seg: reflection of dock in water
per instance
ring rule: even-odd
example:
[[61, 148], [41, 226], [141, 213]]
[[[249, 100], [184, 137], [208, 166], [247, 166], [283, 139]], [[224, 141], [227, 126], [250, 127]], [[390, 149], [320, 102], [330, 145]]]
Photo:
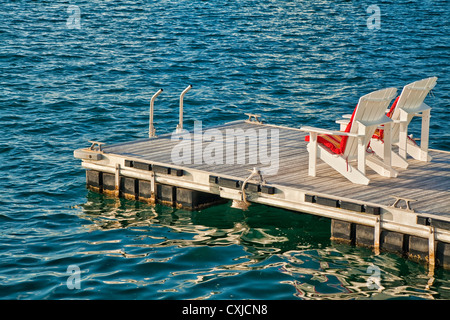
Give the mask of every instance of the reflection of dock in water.
[[[225, 277], [240, 277], [250, 272], [257, 272], [265, 270], [275, 275], [281, 285], [290, 286], [293, 296], [303, 299], [353, 299], [366, 295], [379, 294], [379, 290], [368, 290], [366, 283], [372, 275], [366, 272], [370, 255], [367, 251], [365, 259], [360, 253], [368, 250], [330, 242], [329, 223], [327, 219], [258, 205], [251, 206], [248, 211], [236, 210], [226, 204], [196, 212], [189, 211], [162, 206], [154, 206], [132, 201], [108, 197], [89, 192], [87, 202], [81, 206], [83, 210], [80, 216], [90, 222], [84, 226], [93, 232], [100, 231], [98, 241], [90, 243], [82, 254], [107, 256], [114, 258], [139, 259], [139, 264], [154, 264], [160, 268], [171, 270], [169, 276], [163, 277], [149, 274], [149, 283], [162, 286], [169, 281], [167, 277], [182, 278], [188, 276], [194, 277], [189, 285], [199, 284], [210, 279]], [[379, 259], [379, 265], [383, 268], [382, 283], [399, 283], [396, 290], [390, 288], [382, 291], [387, 297], [407, 296], [409, 288], [401, 285], [403, 280], [388, 271], [391, 263], [393, 271], [398, 261], [385, 255]], [[102, 241], [101, 232], [114, 232], [119, 231], [118, 240], [114, 240]], [[428, 298], [431, 291], [413, 295]], [[191, 262], [186, 256], [193, 256], [199, 261]], [[129, 241], [123, 241], [124, 232]], [[174, 263], [173, 268], [163, 265]], [[177, 283], [176, 287], [188, 284]]]
[[[83, 209], [82, 217], [92, 223], [84, 226], [92, 230], [137, 229], [145, 231], [149, 228], [166, 228], [175, 234], [183, 234], [187, 236], [179, 239], [166, 239], [168, 242], [161, 242], [157, 246], [174, 246], [187, 247], [209, 245], [219, 246], [237, 244], [245, 247], [249, 243], [249, 251], [259, 247], [264, 251], [272, 253], [295, 249], [302, 243], [307, 246], [309, 245], [308, 239], [314, 238], [314, 243], [320, 238], [320, 245], [325, 246], [330, 243], [329, 239], [328, 220], [306, 215], [299, 215], [290, 211], [271, 209], [264, 206], [254, 206], [248, 211], [237, 210], [225, 204], [198, 211], [183, 210], [160, 205], [156, 206], [138, 202], [104, 196], [89, 192], [87, 203], [82, 205]], [[283, 214], [288, 216], [283, 219]], [[154, 235], [148, 234], [149, 238]]]

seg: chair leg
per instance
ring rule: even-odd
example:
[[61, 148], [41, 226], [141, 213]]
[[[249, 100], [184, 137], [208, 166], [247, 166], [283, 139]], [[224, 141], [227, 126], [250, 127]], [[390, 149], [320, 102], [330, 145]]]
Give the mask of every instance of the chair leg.
[[319, 146], [317, 149], [317, 156], [331, 167], [353, 183], [357, 184], [368, 185], [370, 181], [363, 173], [356, 168], [351, 165], [343, 158], [330, 153]]
[[[399, 154], [392, 150], [390, 150], [391, 160], [391, 166], [394, 167], [398, 167], [404, 169], [406, 169], [409, 165], [407, 161], [399, 155]], [[370, 145], [373, 152], [374, 151], [377, 156], [384, 159], [385, 149], [385, 144], [379, 140], [375, 139], [371, 139]]]
[[381, 158], [384, 160], [384, 164], [388, 167], [391, 168], [392, 163], [391, 162], [392, 154], [391, 149], [392, 151], [391, 134], [391, 123], [386, 123], [384, 126], [384, 148], [383, 152], [384, 156]]
[[[383, 155], [380, 159], [373, 154], [367, 157], [366, 161], [367, 165], [379, 174], [379, 175], [387, 177], [397, 177], [398, 172], [392, 168], [392, 156], [391, 133], [391, 123], [386, 123], [384, 126], [384, 144], [377, 140], [376, 147], [383, 150], [379, 150]], [[383, 144], [382, 148], [378, 145]]]
[[365, 133], [367, 129], [365, 125], [359, 124], [358, 129], [358, 133], [361, 137], [358, 137], [357, 158], [357, 167], [360, 172], [364, 175], [366, 174], [366, 144], [364, 143], [364, 139]]
[[422, 112], [422, 122], [421, 135], [420, 150], [421, 148], [419, 160], [429, 162], [427, 161], [431, 161], [431, 157], [428, 156], [429, 138], [430, 113], [430, 110], [426, 110]]
[[393, 167], [397, 167], [405, 169], [407, 168], [409, 164], [408, 163], [405, 159], [395, 152], [393, 150], [391, 153], [391, 163]]
[[405, 111], [401, 110], [400, 110], [399, 139], [399, 144], [398, 142], [399, 150], [399, 155], [405, 159], [407, 159], [407, 150], [408, 130], [408, 115]]
[[392, 167], [387, 165], [385, 162], [380, 159], [379, 159], [374, 155], [370, 155], [372, 156], [367, 157], [366, 162], [368, 166], [380, 175], [386, 177], [397, 177], [398, 173], [397, 171], [392, 168]]
[[425, 152], [422, 148], [422, 143], [421, 146], [416, 145], [414, 142], [408, 140], [407, 145], [407, 151], [410, 156], [417, 160], [422, 161], [428, 162], [431, 161], [432, 157], [428, 155], [428, 150], [426, 151]]

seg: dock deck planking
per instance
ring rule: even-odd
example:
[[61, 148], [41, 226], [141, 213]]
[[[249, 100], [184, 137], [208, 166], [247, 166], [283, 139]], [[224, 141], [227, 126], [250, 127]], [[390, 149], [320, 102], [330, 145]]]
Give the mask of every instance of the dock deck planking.
[[[408, 169], [399, 169], [399, 174], [397, 178], [388, 178], [380, 176], [368, 168], [367, 174], [371, 181], [368, 186], [353, 184], [319, 159], [317, 165], [317, 177], [308, 176], [308, 154], [305, 139], [306, 133], [302, 132], [297, 129], [250, 122], [242, 121], [214, 127], [222, 132], [224, 138], [227, 129], [257, 130], [262, 129], [277, 129], [279, 134], [279, 165], [278, 172], [274, 175], [263, 175], [268, 184], [301, 189], [313, 193], [329, 194], [334, 197], [350, 198], [363, 203], [369, 202], [384, 206], [390, 206], [394, 201], [393, 196], [415, 199], [412, 205], [416, 212], [440, 216], [450, 218], [450, 153], [444, 151], [432, 150], [428, 153], [434, 158], [428, 163], [422, 162], [412, 159], [408, 159], [409, 165]], [[234, 156], [235, 164], [194, 164], [194, 159], [197, 154], [193, 148], [191, 156], [191, 163], [178, 165], [173, 163], [171, 155], [172, 150], [180, 141], [171, 139], [172, 135], [167, 134], [153, 139], [148, 139], [103, 146], [104, 154], [113, 154], [125, 157], [132, 157], [147, 162], [156, 162], [183, 168], [187, 170], [194, 169], [218, 175], [230, 176], [240, 180], [246, 180], [252, 167], [263, 168], [269, 165], [260, 163], [248, 164], [249, 155], [248, 138], [245, 153], [246, 164], [236, 164], [236, 146]], [[271, 154], [270, 133], [268, 133], [268, 154]], [[202, 140], [202, 151], [211, 142]], [[204, 135], [211, 128], [203, 128]], [[223, 152], [224, 162], [226, 148]]]

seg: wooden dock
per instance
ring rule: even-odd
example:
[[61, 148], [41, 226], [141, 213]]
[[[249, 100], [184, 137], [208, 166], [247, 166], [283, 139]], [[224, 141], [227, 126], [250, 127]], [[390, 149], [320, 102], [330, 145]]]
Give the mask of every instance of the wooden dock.
[[[82, 166], [87, 169], [87, 186], [96, 191], [153, 203], [157, 202], [194, 210], [216, 203], [231, 200], [238, 204], [255, 203], [331, 218], [332, 239], [373, 247], [376, 253], [381, 250], [394, 251], [428, 263], [431, 270], [436, 265], [450, 269], [450, 152], [430, 149], [431, 163], [408, 159], [409, 165], [408, 169], [399, 169], [398, 178], [383, 177], [368, 169], [369, 185], [358, 185], [351, 182], [325, 164], [318, 160], [316, 177], [308, 176], [308, 154], [305, 139], [306, 133], [294, 128], [264, 124], [252, 117], [248, 120], [238, 121], [211, 128], [204, 128], [197, 132], [184, 133], [184, 137], [190, 137], [191, 151], [183, 154], [184, 161], [180, 163], [180, 153], [174, 155], [182, 140], [174, 139], [170, 133], [158, 137], [110, 145], [100, 145], [94, 142], [91, 147], [76, 150], [73, 155], [82, 160]], [[266, 144], [262, 144], [253, 137], [254, 132], [267, 136]], [[228, 132], [234, 132], [236, 140], [227, 139]], [[251, 175], [254, 168], [261, 171], [262, 178], [259, 174]]]

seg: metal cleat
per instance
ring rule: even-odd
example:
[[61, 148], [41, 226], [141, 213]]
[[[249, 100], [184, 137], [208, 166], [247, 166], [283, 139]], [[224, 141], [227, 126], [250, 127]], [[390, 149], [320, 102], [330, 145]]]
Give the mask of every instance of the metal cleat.
[[[414, 202], [418, 201], [414, 199], [410, 199], [402, 197], [394, 196], [390, 196], [396, 199], [394, 203], [389, 207], [391, 207], [408, 211], [409, 212], [415, 212], [414, 209], [411, 208], [411, 204], [409, 203], [412, 201]], [[402, 201], [404, 201], [406, 205], [406, 207], [400, 207], [399, 204]]]
[[[89, 150], [103, 152], [102, 149], [102, 145], [106, 144], [101, 142], [95, 141], [88, 141], [91, 143], [91, 147], [90, 145]], [[99, 147], [97, 148], [99, 149], [95, 150], [95, 146]]]
[[248, 122], [253, 122], [262, 123], [262, 120], [261, 122], [260, 117], [262, 116], [255, 114], [246, 113], [244, 114], [250, 117], [245, 121]]

